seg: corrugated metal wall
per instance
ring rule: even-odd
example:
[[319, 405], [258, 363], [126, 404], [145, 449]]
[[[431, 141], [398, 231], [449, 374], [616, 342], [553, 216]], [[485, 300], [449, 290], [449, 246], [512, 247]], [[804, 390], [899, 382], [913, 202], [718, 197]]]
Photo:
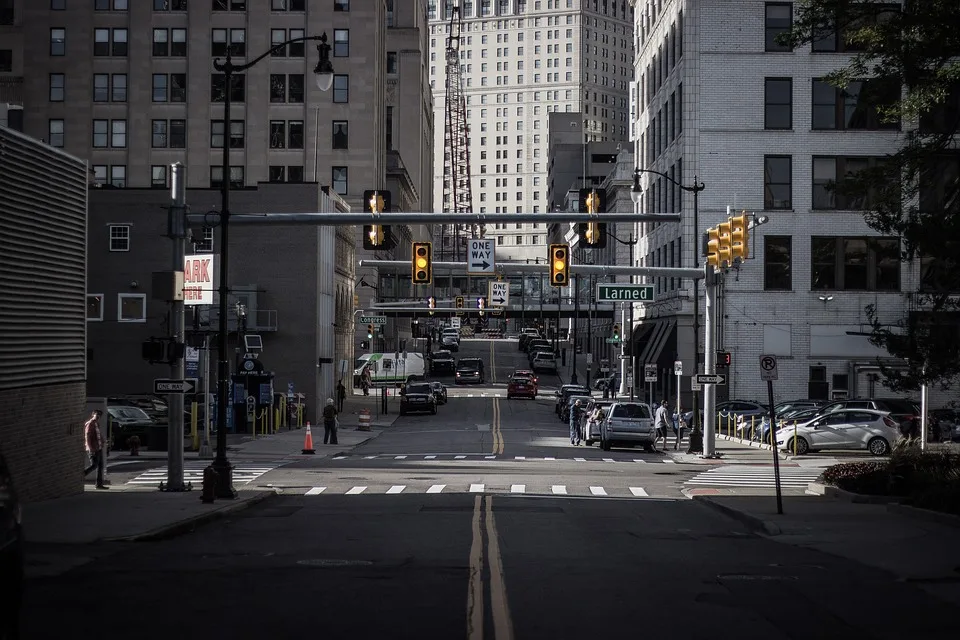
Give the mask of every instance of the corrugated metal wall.
[[0, 128], [0, 390], [86, 381], [86, 310], [87, 167], [85, 162], [56, 150], [41, 142], [5, 128]]

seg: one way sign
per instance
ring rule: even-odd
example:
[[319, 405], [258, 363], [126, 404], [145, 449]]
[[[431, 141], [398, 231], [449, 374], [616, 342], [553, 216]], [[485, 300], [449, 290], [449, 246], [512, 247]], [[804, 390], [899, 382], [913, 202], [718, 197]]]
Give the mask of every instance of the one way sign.
[[491, 307], [506, 307], [509, 302], [509, 282], [503, 282], [493, 281], [489, 283], [487, 298]]
[[188, 378], [183, 380], [169, 379], [154, 379], [154, 393], [159, 395], [168, 394], [179, 394], [192, 393], [197, 387], [199, 381], [195, 378]]
[[473, 238], [469, 240], [469, 250], [467, 268], [468, 273], [477, 274], [490, 273], [494, 273], [495, 269], [495, 240], [492, 238]]

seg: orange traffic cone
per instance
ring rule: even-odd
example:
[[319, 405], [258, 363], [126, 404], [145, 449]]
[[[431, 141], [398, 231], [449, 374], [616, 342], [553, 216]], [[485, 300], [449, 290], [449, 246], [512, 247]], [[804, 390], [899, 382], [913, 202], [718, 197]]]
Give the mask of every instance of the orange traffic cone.
[[313, 447], [312, 436], [310, 423], [308, 420], [306, 424], [306, 429], [304, 445], [302, 452], [302, 454], [315, 454], [315, 451]]

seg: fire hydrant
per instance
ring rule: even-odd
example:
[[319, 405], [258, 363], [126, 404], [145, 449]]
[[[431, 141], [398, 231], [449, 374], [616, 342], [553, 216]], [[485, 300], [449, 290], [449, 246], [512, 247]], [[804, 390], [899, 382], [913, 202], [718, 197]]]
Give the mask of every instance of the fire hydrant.
[[130, 448], [130, 456], [138, 456], [140, 447], [140, 440], [138, 436], [133, 436], [128, 439], [128, 444]]
[[217, 480], [219, 475], [211, 464], [204, 469], [203, 474], [201, 501], [204, 503], [213, 503], [216, 497], [215, 492]]

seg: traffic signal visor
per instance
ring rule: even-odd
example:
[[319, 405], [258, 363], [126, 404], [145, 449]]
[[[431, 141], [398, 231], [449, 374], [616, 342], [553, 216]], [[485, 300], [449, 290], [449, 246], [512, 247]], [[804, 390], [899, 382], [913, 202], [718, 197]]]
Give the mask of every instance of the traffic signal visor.
[[550, 251], [551, 273], [551, 284], [554, 286], [566, 286], [568, 283], [569, 259], [569, 249], [567, 244], [550, 244]]
[[481, 310], [485, 308], [485, 299], [482, 297], [478, 297], [477, 300], [477, 308]]
[[718, 230], [720, 245], [718, 253], [720, 266], [727, 266], [732, 263], [731, 242], [731, 226], [729, 222], [725, 222], [718, 225]]
[[748, 256], [748, 225], [746, 213], [741, 215], [731, 217], [729, 220], [731, 228], [730, 235], [731, 252], [734, 259], [739, 258], [744, 261]]
[[367, 225], [365, 228], [369, 244], [375, 247], [383, 246], [384, 241], [383, 225]]
[[720, 266], [719, 256], [720, 244], [719, 232], [717, 228], [712, 228], [707, 231], [708, 236], [707, 249], [707, 263], [712, 266], [716, 267]]
[[415, 242], [413, 245], [413, 267], [412, 280], [414, 284], [430, 284], [432, 281], [432, 245], [428, 242]]

